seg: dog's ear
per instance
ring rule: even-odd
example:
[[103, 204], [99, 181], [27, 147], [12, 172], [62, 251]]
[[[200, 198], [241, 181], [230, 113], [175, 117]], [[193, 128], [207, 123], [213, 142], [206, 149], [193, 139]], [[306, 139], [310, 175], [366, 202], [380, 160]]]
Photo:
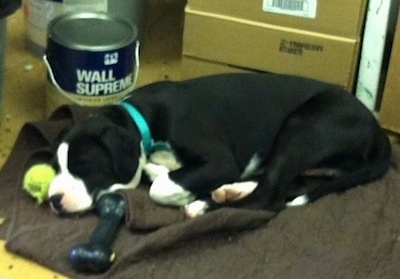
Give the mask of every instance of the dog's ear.
[[110, 153], [109, 155], [111, 159], [113, 170], [115, 174], [117, 179], [122, 183], [128, 183], [132, 178], [136, 172], [139, 165], [139, 161], [141, 154], [140, 139], [136, 137], [125, 128], [115, 126], [109, 128], [103, 133], [102, 137], [102, 141], [106, 148]]

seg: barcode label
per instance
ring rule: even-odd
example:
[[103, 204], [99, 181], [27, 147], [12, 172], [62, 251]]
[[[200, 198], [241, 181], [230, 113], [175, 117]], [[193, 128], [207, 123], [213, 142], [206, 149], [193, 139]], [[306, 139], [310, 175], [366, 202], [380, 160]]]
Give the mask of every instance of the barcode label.
[[271, 6], [274, 7], [283, 9], [287, 10], [298, 11], [303, 11], [307, 9], [307, 1], [303, 0], [298, 1], [294, 0], [272, 0]]
[[317, 9], [317, 0], [263, 0], [263, 11], [268, 12], [296, 16], [310, 18], [315, 18]]

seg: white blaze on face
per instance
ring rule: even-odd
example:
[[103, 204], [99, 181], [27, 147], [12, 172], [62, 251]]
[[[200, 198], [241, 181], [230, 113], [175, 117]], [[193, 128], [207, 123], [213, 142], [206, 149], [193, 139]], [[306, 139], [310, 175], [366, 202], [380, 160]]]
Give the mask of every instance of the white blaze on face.
[[[88, 192], [84, 181], [81, 179], [72, 175], [68, 168], [68, 155], [69, 145], [66, 143], [61, 143], [57, 151], [57, 157], [60, 171], [53, 180], [48, 191], [48, 196], [51, 197], [57, 195], [62, 195], [61, 202], [62, 209], [64, 212], [71, 213], [84, 211], [90, 209], [94, 204], [94, 198]], [[144, 166], [146, 163], [146, 158], [143, 146], [141, 149], [141, 155], [138, 159], [138, 167], [131, 180], [127, 184], [117, 183], [111, 185], [105, 190], [100, 191], [97, 198], [104, 194], [116, 191], [120, 189], [135, 188], [140, 182], [141, 176]], [[58, 211], [54, 208], [55, 211]]]
[[58, 165], [59, 163], [60, 171], [56, 176], [51, 183], [48, 193], [49, 197], [57, 195], [62, 195], [61, 202], [62, 207], [64, 211], [70, 213], [82, 211], [86, 210], [91, 208], [93, 204], [93, 198], [89, 194], [86, 187], [85, 183], [80, 179], [75, 177], [69, 172], [68, 167], [68, 151], [69, 147], [67, 143], [61, 143], [57, 151]]

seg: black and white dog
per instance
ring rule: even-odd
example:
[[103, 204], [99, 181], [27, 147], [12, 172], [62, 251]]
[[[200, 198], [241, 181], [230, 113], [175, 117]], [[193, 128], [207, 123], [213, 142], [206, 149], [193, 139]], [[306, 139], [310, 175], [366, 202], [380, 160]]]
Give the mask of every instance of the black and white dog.
[[57, 149], [55, 166], [58, 174], [50, 186], [49, 193], [52, 208], [59, 213], [73, 213], [88, 210], [103, 193], [135, 187], [140, 183], [142, 171], [146, 172], [152, 182], [149, 193], [152, 199], [158, 203], [173, 206], [185, 206], [188, 216], [193, 217], [223, 206], [252, 209], [280, 210], [288, 206], [301, 205], [314, 201], [324, 195], [345, 190], [381, 177], [388, 169], [391, 150], [390, 142], [372, 114], [352, 95], [338, 87], [312, 80], [294, 76], [271, 74], [223, 74], [179, 82], [159, 82], [137, 89], [122, 104], [107, 106], [75, 125], [67, 134]]

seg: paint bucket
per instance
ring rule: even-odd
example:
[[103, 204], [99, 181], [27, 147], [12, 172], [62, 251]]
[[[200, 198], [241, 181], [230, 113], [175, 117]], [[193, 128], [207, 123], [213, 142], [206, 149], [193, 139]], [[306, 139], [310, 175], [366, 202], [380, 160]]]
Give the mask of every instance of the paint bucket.
[[51, 20], [66, 13], [77, 12], [100, 12], [109, 14], [120, 18], [130, 22], [135, 25], [138, 31], [138, 38], [142, 41], [144, 30], [144, 26], [147, 2], [147, 0], [89, 0], [24, 0], [23, 3], [26, 31], [26, 47], [30, 52], [41, 58], [45, 52], [47, 41], [47, 35], [46, 31]]
[[67, 14], [59, 17], [50, 22], [48, 30], [48, 40], [46, 52], [43, 58], [48, 69], [48, 75], [52, 85], [47, 91], [47, 112], [51, 111], [62, 104], [68, 103], [68, 100], [81, 105], [90, 106], [100, 106], [118, 102], [133, 90], [136, 80], [139, 67], [139, 57], [138, 52], [139, 46], [136, 29], [131, 23], [112, 16], [108, 14], [87, 12]]

